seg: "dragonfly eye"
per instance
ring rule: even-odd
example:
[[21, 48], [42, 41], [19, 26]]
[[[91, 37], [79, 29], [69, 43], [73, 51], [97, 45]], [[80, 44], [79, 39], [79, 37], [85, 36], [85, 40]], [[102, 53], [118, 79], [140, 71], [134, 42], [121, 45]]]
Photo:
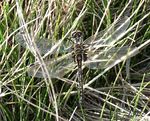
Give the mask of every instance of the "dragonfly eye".
[[75, 41], [77, 44], [77, 42], [81, 42], [83, 39], [83, 33], [80, 31], [76, 31], [72, 32], [72, 36], [71, 34], [73, 41]]

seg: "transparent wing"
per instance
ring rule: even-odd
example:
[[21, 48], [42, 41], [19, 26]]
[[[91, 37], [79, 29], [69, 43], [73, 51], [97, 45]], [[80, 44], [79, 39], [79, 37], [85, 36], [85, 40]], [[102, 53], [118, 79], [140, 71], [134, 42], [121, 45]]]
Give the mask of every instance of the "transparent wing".
[[[37, 39], [35, 42], [37, 46], [37, 47], [39, 50], [41, 54], [45, 54], [46, 53], [51, 49], [52, 45], [52, 43], [47, 39]], [[19, 44], [25, 48], [27, 48], [27, 45], [25, 40], [24, 35], [23, 33], [17, 33], [15, 37], [15, 39]]]
[[[75, 65], [73, 60], [72, 57], [71, 51], [71, 47], [67, 47], [65, 42], [65, 44], [60, 45], [59, 52], [60, 56], [55, 57], [55, 52], [58, 50], [53, 51], [54, 57], [51, 57], [50, 60], [46, 60], [45, 63], [47, 68], [49, 72], [50, 77], [52, 78], [63, 77], [70, 69], [74, 69]], [[46, 53], [51, 50], [52, 46], [52, 42], [47, 39], [36, 39], [36, 45], [40, 52], [40, 53], [44, 55]], [[29, 76], [33, 76], [39, 78], [43, 78], [43, 73], [38, 63], [37, 62], [33, 64], [32, 63], [32, 67], [31, 65], [28, 70], [28, 74]], [[27, 48], [27, 45], [25, 40], [24, 35], [23, 33], [18, 33], [17, 35], [16, 33], [15, 39], [22, 47]], [[68, 54], [63, 54], [66, 53]], [[30, 48], [29, 49], [30, 51]]]
[[[125, 17], [124, 19], [120, 20], [120, 22], [110, 29], [109, 29], [98, 34], [96, 39], [94, 40], [96, 41], [92, 41], [93, 37], [93, 36], [89, 38], [85, 41], [86, 45], [88, 42], [89, 47], [88, 48], [88, 58], [87, 62], [83, 63], [86, 65], [90, 68], [94, 69], [99, 68], [105, 68], [115, 61], [115, 60], [119, 58], [123, 55], [127, 54], [128, 50], [128, 47], [116, 48], [108, 48], [108, 47], [100, 49], [100, 47], [105, 47], [105, 45], [107, 45], [113, 42], [114, 43], [115, 42], [121, 37], [128, 27], [130, 23], [130, 20], [127, 21], [126, 20], [129, 18]], [[76, 65], [71, 58], [71, 53], [67, 53], [70, 55], [62, 59], [59, 59], [63, 57], [63, 56], [52, 59], [50, 61], [46, 61], [45, 63], [49, 72], [50, 77], [55, 78], [60, 78], [64, 76], [65, 74], [74, 69], [75, 69]], [[53, 44], [46, 39], [38, 39], [36, 42], [37, 46], [41, 53], [41, 54], [45, 54], [46, 53], [51, 49], [52, 45]], [[43, 74], [41, 68], [40, 68], [38, 63], [35, 63], [29, 68], [28, 73], [29, 76], [34, 76], [39, 78], [43, 78]], [[16, 36], [16, 40], [24, 47], [27, 47], [22, 34], [18, 33]], [[64, 44], [62, 48], [59, 52], [69, 50], [65, 44]], [[66, 53], [65, 57], [67, 55]], [[124, 20], [125, 22], [123, 23]], [[95, 50], [96, 47], [96, 52]]]
[[106, 46], [110, 46], [111, 43], [111, 45], [123, 37], [125, 34], [126, 29], [129, 27], [130, 21], [129, 17], [125, 16], [120, 19], [113, 25], [112, 25], [106, 29], [98, 33], [96, 36], [94, 35], [90, 37], [85, 40], [85, 43], [89, 43], [87, 44], [91, 45], [90, 48], [97, 48]]
[[[96, 52], [92, 53], [92, 54], [88, 59], [87, 61], [83, 62], [83, 66], [86, 66], [91, 69], [104, 69], [108, 67], [112, 64], [116, 62], [116, 60], [120, 59], [123, 56], [129, 54], [127, 53], [131, 51], [135, 48], [130, 48], [127, 46], [126, 46], [119, 48], [111, 48], [110, 50], [106, 50], [106, 52], [100, 50]], [[77, 69], [77, 65], [71, 58], [72, 53], [68, 53], [68, 54], [58, 57], [56, 58], [58, 59], [52, 59], [48, 61], [45, 62], [47, 68], [49, 72], [50, 77], [53, 78], [59, 78], [59, 79], [63, 77], [70, 72], [72, 72]], [[28, 75], [31, 76], [33, 76], [39, 78], [43, 78], [43, 73], [38, 63], [36, 63], [30, 67], [28, 71]], [[134, 56], [133, 54], [132, 56]]]
[[[69, 72], [73, 71], [75, 69], [76, 65], [70, 57], [71, 55], [71, 53], [58, 57], [56, 58], [58, 59], [54, 59], [54, 58], [50, 60], [45, 62], [47, 68], [49, 72], [50, 77], [53, 78], [61, 78]], [[33, 76], [39, 78], [43, 78], [43, 73], [39, 65], [39, 63], [34, 63], [28, 70], [28, 74], [29, 76]]]
[[[39, 38], [35, 40], [36, 45], [39, 50], [41, 54], [42, 55], [43, 55], [51, 50], [52, 47], [54, 43], [52, 43], [52, 40], [41, 38]], [[22, 47], [27, 48], [27, 46], [24, 36], [24, 34], [20, 32], [21, 33], [17, 33], [15, 37], [15, 39]], [[60, 46], [59, 51], [60, 53], [64, 53], [68, 51], [70, 51], [70, 47], [66, 47], [69, 46], [67, 44], [69, 43], [64, 43]], [[52, 52], [55, 53], [56, 52], [58, 48], [55, 48], [57, 49]]]
[[[108, 48], [104, 50], [105, 49], [99, 50], [97, 50], [97, 51], [93, 53], [89, 52], [90, 58], [89, 56], [87, 62], [85, 62], [85, 65], [90, 68], [93, 69], [98, 69], [98, 68], [102, 69], [106, 68], [114, 63], [123, 56], [128, 55], [128, 53], [132, 51], [135, 48], [127, 47], [129, 46], [125, 46], [121, 47], [117, 47], [108, 49]], [[134, 53], [134, 54], [129, 57], [131, 57], [135, 55], [137, 53]]]
[[117, 23], [113, 25], [108, 28], [97, 34], [96, 38], [94, 40], [94, 36], [92, 36], [84, 41], [86, 42], [84, 43], [89, 43], [88, 52], [88, 67], [93, 69], [100, 68], [105, 68], [109, 66], [109, 65], [113, 63], [122, 56], [127, 54], [131, 48], [127, 47], [128, 46], [120, 47], [113, 47], [115, 43], [125, 35], [126, 30], [128, 27], [130, 23], [130, 19], [126, 16], [122, 18], [117, 22]]

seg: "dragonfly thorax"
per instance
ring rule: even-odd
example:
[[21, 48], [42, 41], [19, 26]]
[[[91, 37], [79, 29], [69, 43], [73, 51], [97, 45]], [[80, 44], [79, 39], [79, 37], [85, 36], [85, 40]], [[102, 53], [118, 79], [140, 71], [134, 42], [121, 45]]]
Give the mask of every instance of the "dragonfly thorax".
[[87, 59], [87, 49], [85, 45], [83, 44], [75, 44], [72, 46], [73, 52], [73, 57], [75, 62], [80, 60], [81, 61], [86, 61]]

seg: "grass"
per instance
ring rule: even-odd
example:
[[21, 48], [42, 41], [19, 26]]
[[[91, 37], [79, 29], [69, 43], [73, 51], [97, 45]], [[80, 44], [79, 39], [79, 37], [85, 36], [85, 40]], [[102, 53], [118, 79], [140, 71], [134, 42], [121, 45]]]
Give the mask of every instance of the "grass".
[[[36, 0], [32, 1], [13, 0], [0, 2], [0, 87], [0, 120], [5, 121], [11, 121], [22, 120], [26, 121], [31, 120], [43, 120], [47, 121], [60, 120], [79, 121], [120, 120], [131, 120], [129, 121], [140, 120], [144, 121], [149, 117], [150, 104], [149, 93], [149, 70], [150, 72], [149, 64], [150, 22], [149, 17], [150, 17], [149, 0], [132, 0], [124, 1], [114, 0], [116, 1], [108, 0], [99, 1], [93, 0], [88, 0], [84, 1], [80, 0], [60, 1], [57, 0], [53, 1], [40, 1]], [[98, 43], [91, 46], [92, 52], [87, 53], [91, 55], [88, 61], [83, 62], [84, 100], [81, 108], [77, 105], [79, 100], [77, 88], [78, 82], [76, 73], [77, 73], [76, 63], [71, 59], [72, 51], [68, 52], [66, 47], [70, 47], [73, 43], [70, 41], [71, 33], [76, 30], [81, 30], [84, 34], [85, 44]], [[121, 48], [126, 48], [123, 52]], [[38, 39], [40, 41], [34, 41]], [[19, 36], [20, 34], [24, 36]]]

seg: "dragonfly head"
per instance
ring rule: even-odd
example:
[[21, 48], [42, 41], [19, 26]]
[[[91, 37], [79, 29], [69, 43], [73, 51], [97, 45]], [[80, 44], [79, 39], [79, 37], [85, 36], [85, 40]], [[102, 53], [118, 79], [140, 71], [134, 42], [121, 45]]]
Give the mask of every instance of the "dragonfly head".
[[71, 35], [72, 41], [77, 44], [79, 44], [83, 42], [83, 33], [82, 32], [78, 30], [79, 31], [73, 31]]

